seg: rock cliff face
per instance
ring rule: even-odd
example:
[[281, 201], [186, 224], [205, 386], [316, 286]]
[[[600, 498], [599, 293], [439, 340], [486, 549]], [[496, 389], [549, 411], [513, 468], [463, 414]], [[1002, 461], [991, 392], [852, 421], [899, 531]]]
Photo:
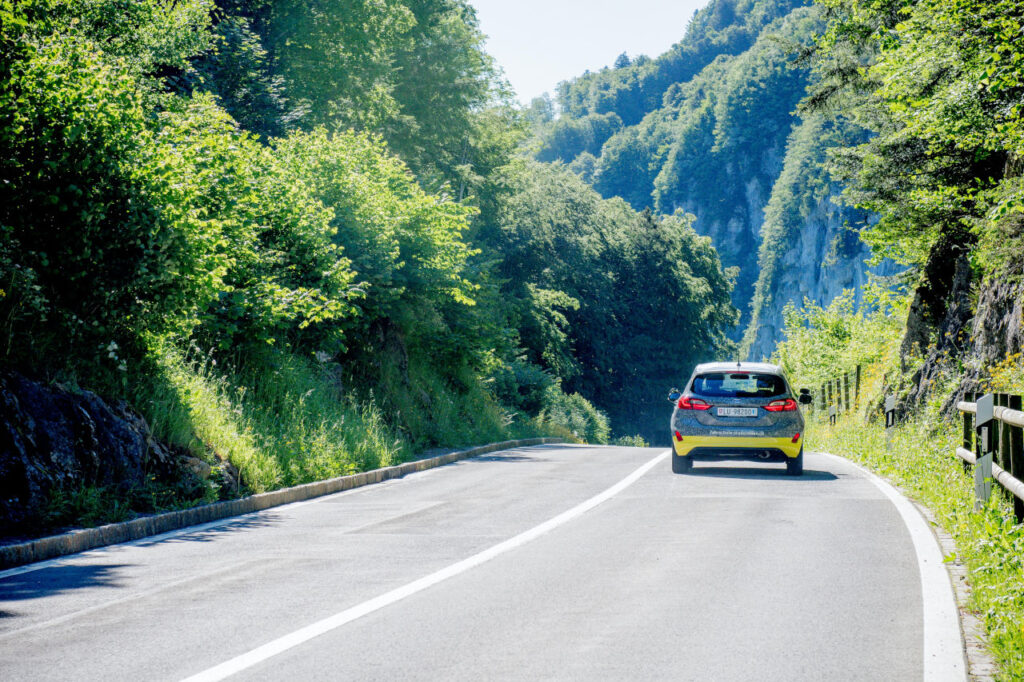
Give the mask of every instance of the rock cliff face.
[[[697, 233], [710, 237], [725, 266], [738, 269], [732, 301], [742, 314], [733, 339], [743, 337], [742, 354], [753, 359], [770, 356], [781, 337], [783, 307], [790, 302], [801, 304], [805, 297], [824, 305], [848, 288], [858, 289], [866, 280], [865, 249], [855, 231], [866, 222], [866, 216], [834, 204], [835, 188], [824, 170], [828, 147], [855, 139], [856, 131], [837, 131], [814, 115], [805, 121], [793, 113], [805, 95], [810, 73], [806, 65], [793, 58], [792, 45], [808, 45], [823, 28], [822, 9], [799, 0], [759, 0], [743, 3], [715, 0], [697, 18], [677, 51], [660, 59], [692, 60], [691, 67], [677, 71], [686, 76], [663, 88], [662, 100], [638, 120], [616, 109], [625, 125], [605, 141], [598, 158], [589, 157], [587, 176], [605, 197], [620, 196], [639, 210], [647, 207], [668, 215], [679, 209], [694, 214]], [[605, 113], [598, 105], [618, 100], [596, 94], [615, 91], [654, 66], [640, 66], [594, 74], [567, 84], [560, 98], [563, 113], [558, 125], [585, 124], [587, 114]], [[735, 32], [742, 27], [754, 39], [724, 42], [713, 53], [689, 50], [709, 36]], [[596, 97], [590, 110], [580, 104]]]
[[171, 485], [180, 490], [190, 488], [197, 492], [201, 491], [211, 468], [187, 453], [169, 448], [154, 439], [145, 420], [122, 403], [109, 405], [92, 392], [73, 393], [62, 388], [45, 386], [12, 372], [2, 372], [0, 378], [0, 536], [35, 532], [45, 524], [46, 509], [53, 493], [78, 491], [88, 486], [116, 490], [122, 498], [156, 484]]
[[757, 163], [729, 164], [723, 168], [716, 195], [686, 196], [679, 204], [659, 207], [667, 212], [681, 209], [695, 215], [694, 228], [701, 235], [710, 237], [725, 267], [735, 267], [738, 271], [731, 301], [741, 312], [740, 322], [733, 335], [736, 340], [750, 322], [750, 305], [758, 277], [757, 255], [760, 244], [765, 209], [771, 197], [773, 185], [783, 166], [784, 147], [783, 140], [778, 140], [764, 148], [751, 150], [750, 156], [757, 159]]
[[[757, 302], [753, 318], [744, 339], [743, 354], [747, 360], [760, 361], [769, 358], [783, 336], [785, 307], [790, 303], [799, 308], [806, 299], [825, 307], [848, 288], [854, 291], [855, 301], [858, 305], [862, 296], [862, 286], [866, 284], [869, 268], [864, 264], [870, 254], [867, 246], [859, 241], [856, 234], [850, 231], [844, 219], [844, 212], [828, 198], [819, 202], [790, 242], [784, 246], [779, 258], [779, 273], [770, 286], [765, 286], [763, 299]], [[874, 269], [879, 275], [891, 274], [894, 269], [890, 266]]]
[[[1009, 355], [1024, 353], [1024, 262], [1017, 262], [1015, 272], [1004, 273], [1003, 277], [992, 278], [983, 283], [979, 292], [977, 305], [971, 318], [969, 282], [967, 287], [960, 287], [959, 303], [954, 299], [944, 324], [949, 327], [950, 345], [955, 345], [953, 350], [966, 369], [959, 384], [944, 405], [944, 412], [950, 416], [955, 416], [957, 402], [964, 399], [965, 393], [985, 390], [979, 381], [986, 369], [1004, 360]], [[923, 377], [927, 380], [929, 373], [936, 374], [950, 363], [945, 357], [929, 357], [922, 369]], [[923, 393], [927, 386], [926, 382], [919, 382], [918, 391]], [[953, 332], [958, 322], [960, 327]]]
[[[825, 164], [829, 149], [850, 133], [836, 128], [836, 124], [817, 116], [810, 116], [795, 127], [787, 143], [784, 165], [773, 186], [759, 234], [757, 280], [752, 297], [749, 320], [740, 353], [749, 360], [769, 358], [783, 335], [785, 306], [791, 303], [799, 308], [806, 299], [825, 307], [846, 289], [852, 289], [858, 304], [869, 270], [865, 263], [870, 250], [859, 238], [859, 231], [871, 221], [868, 214], [843, 205], [837, 200], [841, 188], [830, 179]], [[874, 269], [880, 275], [892, 274], [898, 270], [891, 262]]]

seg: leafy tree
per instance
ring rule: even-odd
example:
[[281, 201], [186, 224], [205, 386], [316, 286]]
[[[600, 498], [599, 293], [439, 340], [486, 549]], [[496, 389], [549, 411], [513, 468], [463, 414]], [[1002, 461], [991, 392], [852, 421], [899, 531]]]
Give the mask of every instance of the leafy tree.
[[181, 197], [172, 166], [178, 159], [159, 158], [150, 152], [164, 141], [147, 112], [135, 74], [138, 63], [149, 63], [150, 46], [143, 48], [140, 60], [113, 60], [96, 48], [91, 24], [71, 37], [9, 33], [7, 27], [39, 29], [26, 21], [45, 4], [31, 4], [9, 13], [4, 31], [3, 90], [0, 96], [0, 135], [6, 152], [0, 164], [0, 276], [7, 343], [3, 353], [11, 362], [33, 365], [103, 367], [112, 371], [120, 359], [139, 352], [138, 339], [145, 333], [188, 332], [198, 320], [198, 313], [220, 288], [228, 259], [223, 247], [226, 234], [219, 220], [168, 199]]
[[568, 170], [559, 167], [532, 164], [508, 168], [506, 183], [514, 188], [497, 218], [498, 230], [483, 233], [481, 247], [503, 256], [495, 271], [509, 306], [509, 316], [529, 361], [564, 379], [565, 390], [578, 393], [610, 413], [616, 430], [644, 430], [654, 438], [662, 438], [663, 389], [696, 361], [731, 351], [723, 331], [735, 322], [735, 312], [729, 301], [734, 273], [725, 273], [708, 239], [697, 237], [685, 216], [658, 218], [650, 214], [638, 215], [620, 200], [604, 200]]

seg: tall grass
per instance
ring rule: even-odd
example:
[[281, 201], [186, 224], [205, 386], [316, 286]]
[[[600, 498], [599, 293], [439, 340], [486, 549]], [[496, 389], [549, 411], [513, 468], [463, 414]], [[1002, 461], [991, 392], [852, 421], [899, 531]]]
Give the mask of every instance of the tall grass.
[[410, 362], [407, 381], [391, 380], [385, 371], [383, 381], [360, 398], [343, 384], [341, 369], [333, 363], [320, 363], [285, 352], [268, 350], [258, 358], [239, 359], [228, 368], [194, 346], [184, 351], [166, 343], [153, 346], [152, 366], [135, 388], [132, 402], [145, 415], [158, 439], [187, 448], [215, 468], [235, 467], [245, 492], [259, 492], [395, 464], [431, 447], [460, 446], [540, 435], [563, 435], [563, 430], [545, 419], [532, 419], [503, 409], [469, 369], [454, 385], [425, 363]]
[[381, 413], [370, 403], [361, 404], [343, 392], [329, 367], [283, 352], [229, 368], [217, 366], [216, 360], [194, 347], [183, 352], [168, 343], [153, 349], [153, 369], [136, 389], [134, 404], [146, 415], [157, 438], [186, 447], [215, 466], [230, 465], [237, 469], [245, 491], [258, 492], [389, 465], [409, 455], [409, 443], [396, 435], [386, 425]]

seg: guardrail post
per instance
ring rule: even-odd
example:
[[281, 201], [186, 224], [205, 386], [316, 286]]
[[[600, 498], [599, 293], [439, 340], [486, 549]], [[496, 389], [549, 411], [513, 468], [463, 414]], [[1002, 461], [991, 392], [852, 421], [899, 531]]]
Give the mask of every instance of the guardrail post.
[[[1019, 480], [1024, 480], [1024, 429], [1016, 426], [1006, 425], [1010, 433], [1009, 444], [1009, 458], [1011, 475]], [[1024, 522], [1024, 501], [1014, 496], [1014, 509], [1017, 522]], [[1022, 411], [1022, 396], [1008, 396], [1008, 407], [1013, 410]]]
[[[968, 412], [963, 412], [963, 441], [962, 446], [965, 450], [974, 451], [974, 438], [973, 415]], [[972, 392], [966, 392], [963, 399], [967, 402], [975, 402], [977, 396]], [[967, 461], [962, 461], [962, 465], [965, 473], [969, 473], [970, 469], [970, 465]]]
[[[993, 424], [994, 438], [993, 442], [994, 460], [999, 466], [1005, 470], [1010, 471], [1009, 455], [1010, 443], [1009, 444], [1010, 432], [1009, 425], [1004, 423], [1000, 420], [995, 420]], [[1004, 393], [998, 393], [994, 395], [994, 405], [1000, 407], [1008, 408], [1008, 395]]]
[[896, 403], [894, 395], [888, 395], [885, 399], [884, 409], [885, 423], [886, 444], [887, 450], [891, 450], [892, 431], [895, 424], [895, 405]]
[[991, 393], [976, 399], [976, 427], [978, 454], [974, 472], [976, 500], [975, 510], [981, 509], [991, 496], [992, 478], [992, 467], [993, 457], [992, 453], [993, 435], [992, 431], [994, 411], [994, 397]]

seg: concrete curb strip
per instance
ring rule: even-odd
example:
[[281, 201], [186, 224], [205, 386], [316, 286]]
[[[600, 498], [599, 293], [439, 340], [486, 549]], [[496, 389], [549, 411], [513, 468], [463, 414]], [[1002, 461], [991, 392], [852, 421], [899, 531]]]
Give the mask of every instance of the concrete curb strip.
[[557, 438], [534, 438], [495, 443], [370, 471], [301, 485], [238, 499], [155, 515], [89, 529], [78, 530], [17, 544], [0, 547], [0, 570], [76, 553], [105, 546], [127, 542], [184, 528], [348, 490], [404, 476], [480, 455], [513, 448], [564, 442]]

